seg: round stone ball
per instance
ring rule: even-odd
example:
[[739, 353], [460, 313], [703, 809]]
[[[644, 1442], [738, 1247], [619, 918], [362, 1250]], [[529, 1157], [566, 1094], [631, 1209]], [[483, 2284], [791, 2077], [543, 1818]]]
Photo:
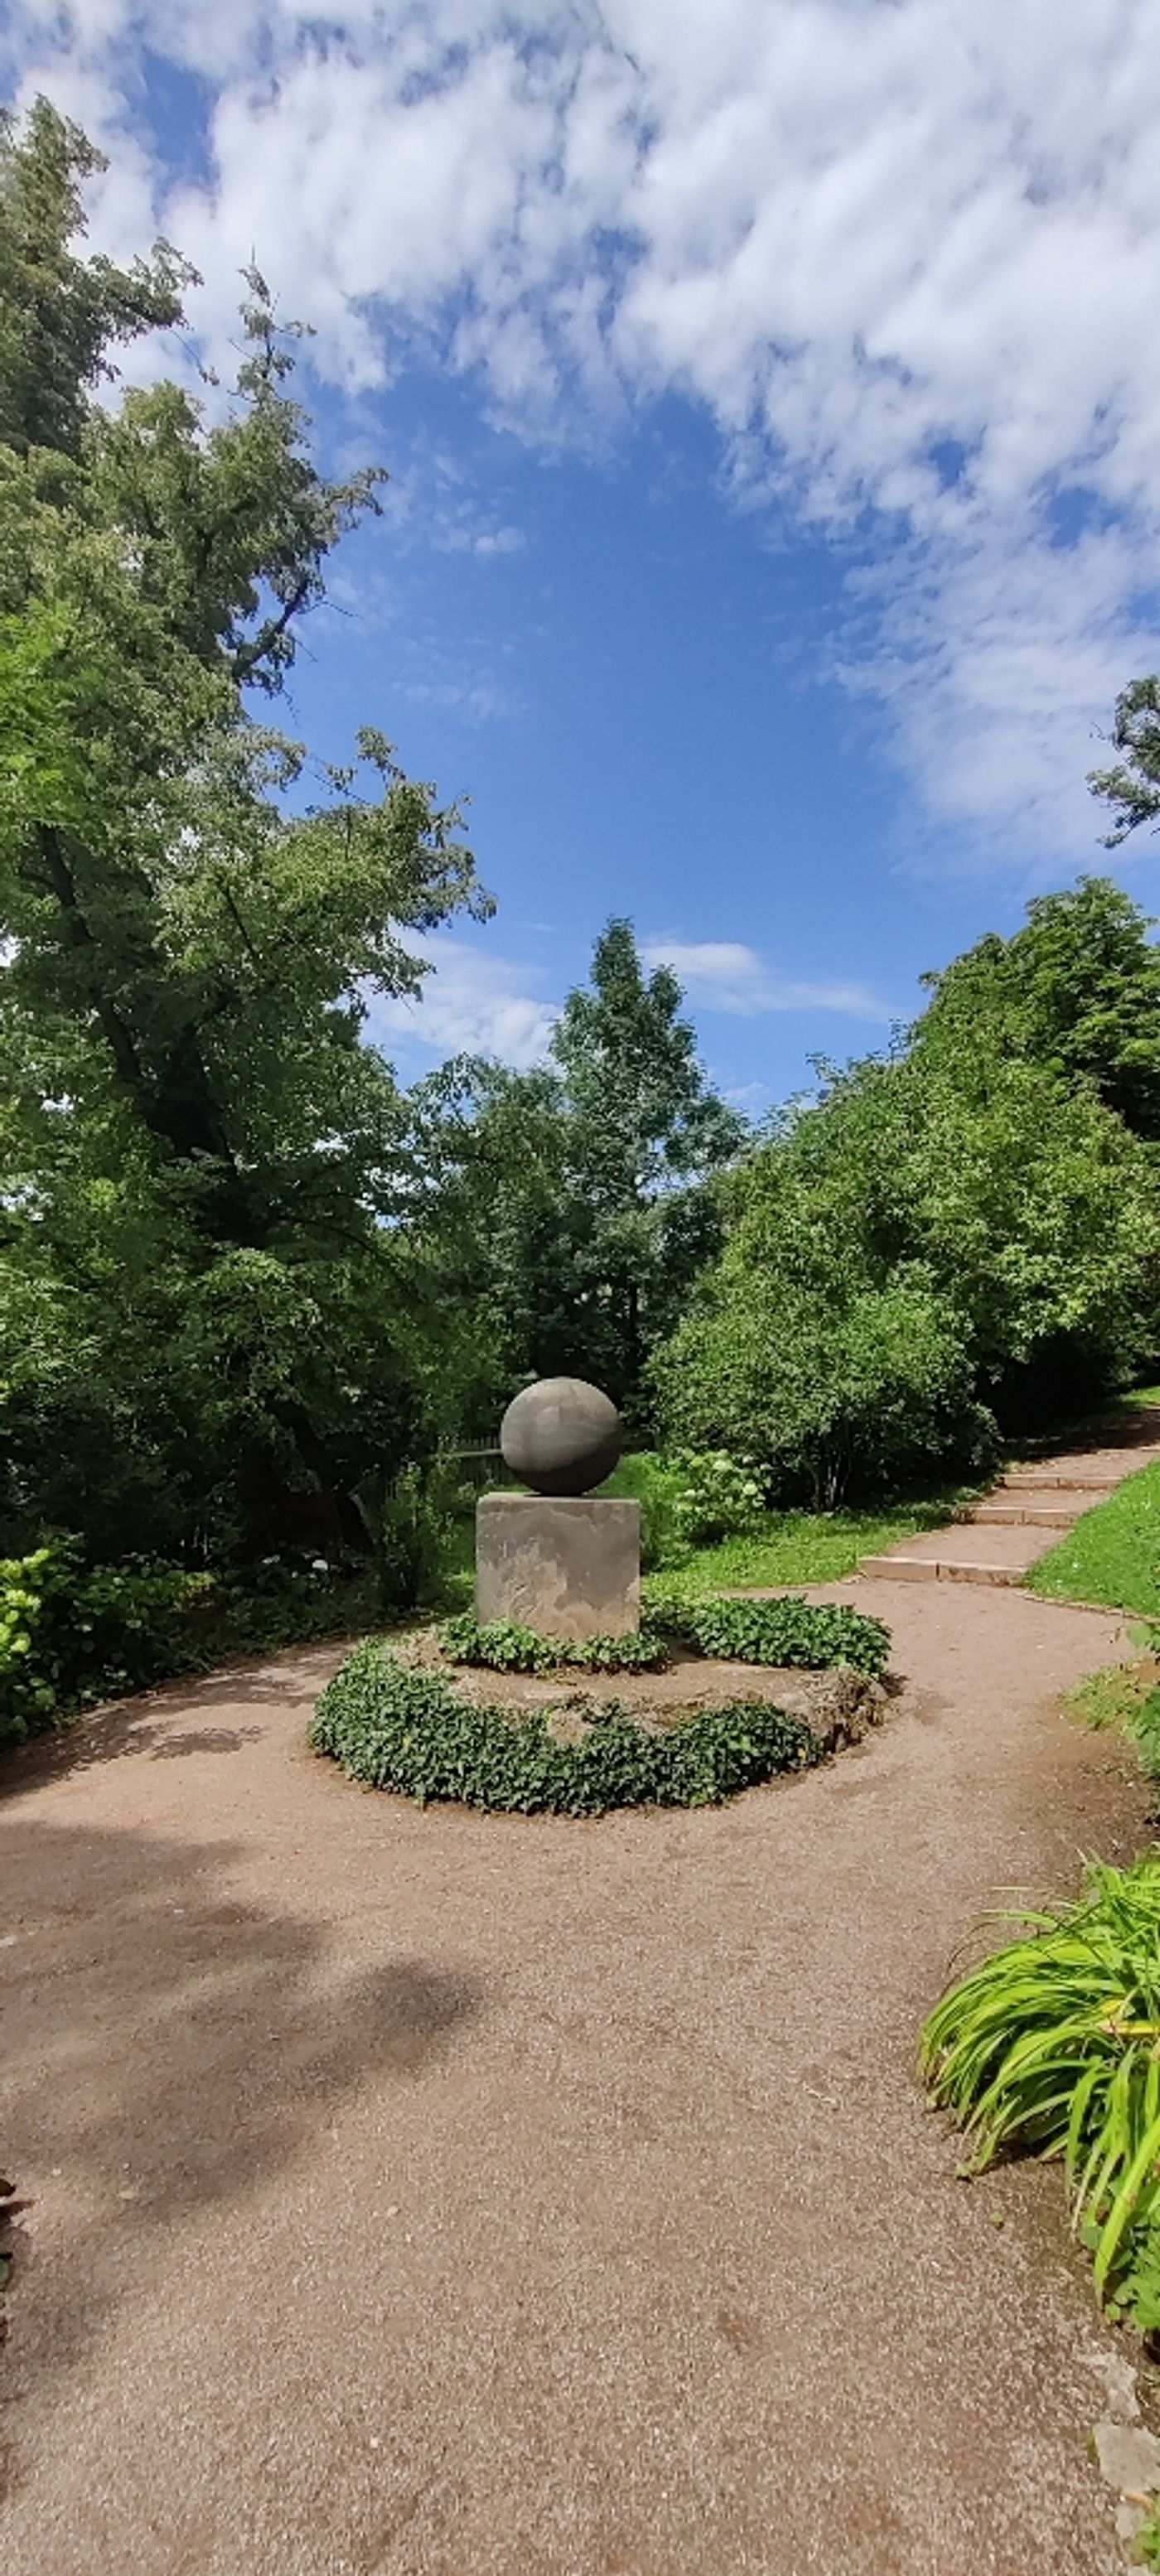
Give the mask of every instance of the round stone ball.
[[551, 1496], [581, 1496], [600, 1484], [613, 1470], [621, 1454], [623, 1435], [619, 1413], [608, 1397], [592, 1385], [574, 1378], [558, 1377], [535, 1382], [524, 1389], [507, 1408], [500, 1427], [500, 1447], [509, 1470], [534, 1491]]

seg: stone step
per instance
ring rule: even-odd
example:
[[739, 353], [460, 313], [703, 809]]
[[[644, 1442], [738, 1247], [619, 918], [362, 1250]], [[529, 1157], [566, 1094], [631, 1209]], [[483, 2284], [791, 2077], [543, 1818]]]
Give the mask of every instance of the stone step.
[[1023, 1567], [984, 1560], [922, 1557], [900, 1553], [867, 1557], [861, 1561], [858, 1570], [860, 1577], [873, 1580], [924, 1581], [952, 1581], [995, 1586], [1016, 1586], [1022, 1581]]
[[1073, 1465], [1065, 1470], [1033, 1466], [1011, 1468], [998, 1482], [995, 1492], [1053, 1492], [1064, 1489], [1098, 1497], [1112, 1491], [1122, 1480], [1124, 1470], [1117, 1471], [1109, 1468], [1078, 1469]]
[[998, 1527], [960, 1523], [914, 1536], [879, 1557], [862, 1560], [861, 1572], [873, 1571], [886, 1579], [920, 1580], [927, 1579], [971, 1581], [986, 1583], [1018, 1583], [1029, 1566], [1051, 1545], [1051, 1532], [1032, 1526], [1010, 1524]]
[[1039, 1492], [1027, 1488], [1022, 1495], [1015, 1489], [1007, 1496], [989, 1497], [956, 1513], [957, 1523], [992, 1526], [1031, 1526], [1051, 1529], [1070, 1527], [1076, 1518], [1093, 1506], [1093, 1495], [1090, 1489], [1073, 1488]]

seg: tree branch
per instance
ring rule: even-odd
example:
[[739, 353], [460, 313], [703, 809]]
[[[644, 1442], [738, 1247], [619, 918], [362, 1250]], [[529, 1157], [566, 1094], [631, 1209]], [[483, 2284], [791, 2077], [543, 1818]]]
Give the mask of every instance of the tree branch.
[[[54, 825], [40, 824], [37, 833], [38, 850], [49, 885], [62, 910], [68, 944], [96, 964], [97, 945], [81, 905], [74, 875], [66, 857], [59, 832]], [[89, 976], [90, 998], [110, 1048], [119, 1074], [148, 1115], [149, 1087], [133, 1035], [112, 999], [101, 991], [95, 972]]]
[[264, 659], [287, 630], [293, 617], [304, 607], [310, 594], [310, 578], [305, 574], [275, 620], [269, 620], [250, 644], [239, 647], [233, 658], [234, 678], [242, 685], [260, 661]]

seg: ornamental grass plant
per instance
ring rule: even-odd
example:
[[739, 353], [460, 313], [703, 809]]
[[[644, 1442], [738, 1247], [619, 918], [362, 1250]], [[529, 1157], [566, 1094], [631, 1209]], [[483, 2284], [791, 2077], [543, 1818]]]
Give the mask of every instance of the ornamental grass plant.
[[1006, 2152], [1060, 2159], [1075, 2226], [1093, 2253], [1097, 2291], [1115, 2311], [1130, 2314], [1145, 2332], [1160, 2329], [1160, 1851], [1149, 1849], [1128, 1868], [1091, 1864], [1079, 1900], [1044, 1911], [1019, 1910], [1006, 1918], [1022, 1925], [1021, 1933], [950, 1987], [925, 2022], [920, 2041], [921, 2064], [933, 2101], [948, 2108], [966, 2133], [966, 2171], [980, 2172]]

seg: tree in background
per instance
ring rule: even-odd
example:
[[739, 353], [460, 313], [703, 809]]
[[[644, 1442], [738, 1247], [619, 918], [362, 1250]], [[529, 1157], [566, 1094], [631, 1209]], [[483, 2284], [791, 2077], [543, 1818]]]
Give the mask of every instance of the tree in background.
[[479, 1062], [446, 1069], [422, 1091], [435, 1182], [430, 1240], [441, 1305], [472, 1321], [457, 1337], [463, 1358], [476, 1361], [456, 1395], [465, 1417], [481, 1430], [527, 1374], [577, 1374], [598, 1382], [638, 1421], [644, 1405], [644, 1373], [651, 1351], [675, 1327], [695, 1278], [722, 1239], [716, 1176], [738, 1155], [748, 1135], [745, 1123], [713, 1090], [696, 1056], [695, 1032], [681, 1014], [681, 989], [668, 967], [644, 972], [629, 922], [613, 919], [595, 942], [590, 984], [568, 993], [554, 1033], [548, 1066], [522, 1074]]
[[1032, 899], [1024, 926], [1007, 941], [990, 933], [941, 972], [924, 977], [933, 999], [911, 1036], [926, 1061], [955, 1060], [977, 1053], [1017, 1055], [1045, 1066], [1070, 1085], [1084, 1083], [1139, 1136], [1160, 1139], [1160, 951], [1147, 935], [1154, 925], [1111, 879], [1086, 876], [1074, 888]]
[[1152, 1061], [1137, 1007], [1156, 988], [1143, 920], [1114, 888], [1095, 884], [1030, 906], [1028, 926], [1011, 941], [985, 940], [934, 981], [933, 1003], [894, 1056], [828, 1072], [818, 1100], [789, 1106], [775, 1133], [729, 1185], [733, 1217], [724, 1252], [654, 1367], [661, 1413], [672, 1433], [761, 1462], [772, 1491], [829, 1505], [845, 1493], [882, 1491], [946, 1467], [978, 1465], [1002, 1428], [1081, 1410], [1103, 1390], [1125, 1383], [1157, 1347], [1160, 1223], [1151, 1135]]
[[304, 416], [287, 391], [293, 350], [254, 271], [242, 315], [246, 352], [232, 396], [212, 414], [176, 383], [126, 391], [111, 409], [94, 398], [118, 345], [177, 320], [192, 271], [164, 244], [129, 270], [81, 256], [81, 183], [101, 162], [82, 134], [40, 101], [23, 128], [0, 126], [0, 1054], [7, 1150], [0, 1299], [0, 1504], [11, 1542], [79, 1518], [95, 1548], [147, 1543], [246, 1552], [288, 1525], [357, 1546], [365, 1528], [358, 1492], [420, 1441], [424, 1366], [392, 1228], [406, 1174], [404, 1118], [389, 1070], [361, 1036], [367, 991], [413, 992], [419, 977], [404, 936], [482, 902], [454, 812], [401, 773], [381, 732], [366, 727], [350, 767], [321, 773], [317, 801], [305, 802], [306, 752], [251, 712], [277, 696], [338, 538], [376, 503], [377, 471], [327, 483], [311, 461]]
[[1104, 844], [1115, 848], [1144, 823], [1160, 823], [1160, 675], [1151, 675], [1130, 682], [1117, 699], [1111, 740], [1120, 760], [1089, 774], [1088, 783], [1094, 794], [1114, 808], [1113, 820]]

